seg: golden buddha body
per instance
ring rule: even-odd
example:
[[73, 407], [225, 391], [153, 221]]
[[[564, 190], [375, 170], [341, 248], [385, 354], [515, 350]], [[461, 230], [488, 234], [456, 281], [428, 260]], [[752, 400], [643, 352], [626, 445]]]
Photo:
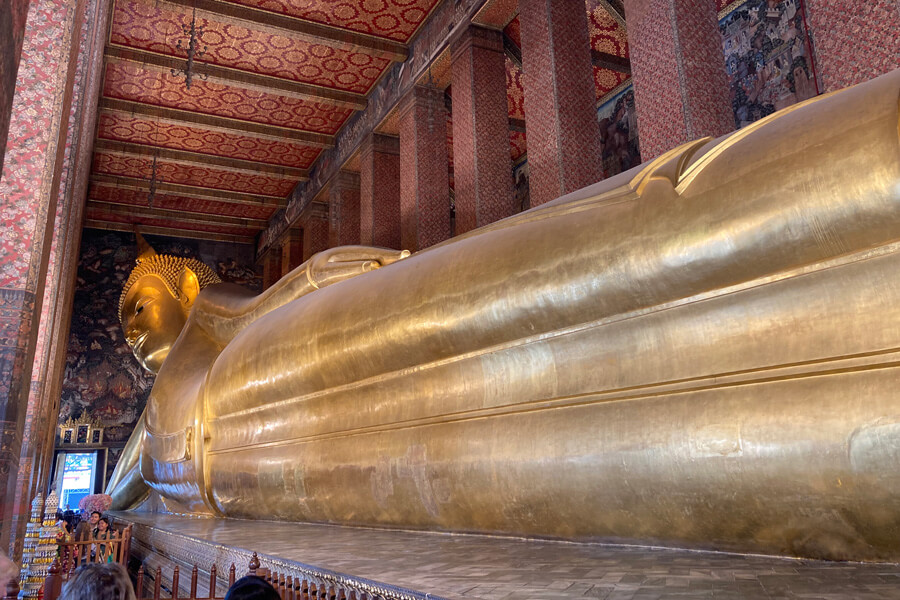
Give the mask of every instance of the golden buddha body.
[[166, 354], [147, 406], [145, 431], [138, 431], [112, 483], [119, 507], [138, 501], [145, 484], [189, 510], [227, 516], [664, 544], [835, 558], [900, 560], [900, 395], [896, 392], [900, 334], [900, 156], [900, 70], [857, 87], [784, 110], [725, 138], [688, 143], [632, 171], [405, 258], [396, 252], [350, 247], [319, 254], [256, 298], [228, 284], [202, 285], [186, 271], [173, 294], [152, 273], [138, 278], [126, 291], [121, 312], [130, 340], [167, 332], [133, 349], [151, 369]]

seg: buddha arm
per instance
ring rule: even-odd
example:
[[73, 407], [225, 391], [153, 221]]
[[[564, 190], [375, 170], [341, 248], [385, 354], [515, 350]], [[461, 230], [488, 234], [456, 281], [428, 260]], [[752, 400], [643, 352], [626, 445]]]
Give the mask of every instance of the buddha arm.
[[248, 325], [263, 315], [291, 301], [318, 289], [386, 265], [409, 256], [409, 252], [362, 246], [343, 246], [318, 253], [283, 277], [261, 294], [253, 295], [245, 289], [229, 284], [212, 286], [201, 293], [192, 310], [192, 318], [210, 337], [223, 346]]
[[146, 411], [143, 411], [122, 453], [111, 478], [107, 485], [106, 493], [112, 496], [113, 502], [111, 506], [112, 510], [124, 510], [135, 507], [146, 498], [149, 492], [149, 488], [142, 478], [140, 472], [140, 457], [142, 444], [146, 431], [145, 427]]

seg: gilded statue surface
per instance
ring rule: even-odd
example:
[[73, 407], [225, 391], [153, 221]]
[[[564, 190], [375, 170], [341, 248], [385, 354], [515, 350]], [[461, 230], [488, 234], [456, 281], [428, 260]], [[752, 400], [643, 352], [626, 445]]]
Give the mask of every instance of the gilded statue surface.
[[414, 254], [363, 247], [335, 248], [314, 256], [260, 296], [205, 278], [202, 267], [180, 264], [141, 271], [124, 290], [120, 316], [137, 359], [158, 374], [143, 420], [110, 484], [118, 508], [136, 505], [151, 488], [180, 510], [224, 516], [662, 544], [831, 558], [900, 560], [900, 396], [896, 393], [900, 346], [900, 141], [898, 113], [900, 70], [862, 85], [788, 108], [724, 138], [693, 141], [629, 172]]

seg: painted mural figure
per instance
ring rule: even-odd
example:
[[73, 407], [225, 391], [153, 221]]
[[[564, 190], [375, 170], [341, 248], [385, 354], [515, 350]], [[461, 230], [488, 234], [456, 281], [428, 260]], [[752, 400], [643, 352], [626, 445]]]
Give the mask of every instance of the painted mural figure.
[[157, 376], [139, 433], [131, 440], [110, 487], [119, 508], [134, 505], [152, 487], [170, 509], [236, 517], [653, 543], [834, 558], [900, 560], [900, 479], [896, 475], [900, 398], [896, 392], [900, 338], [900, 158], [900, 70], [854, 88], [791, 106], [722, 139], [692, 141], [603, 182], [415, 253], [357, 247], [336, 248], [316, 255], [259, 296], [215, 280], [203, 265], [174, 257], [142, 255], [123, 292], [119, 315], [136, 357]]
[[810, 54], [803, 17], [803, 8], [800, 0], [749, 0], [735, 8], [720, 21], [727, 71], [731, 81], [731, 94], [736, 126], [742, 127], [786, 107], [813, 97], [818, 93], [814, 77], [811, 71]]

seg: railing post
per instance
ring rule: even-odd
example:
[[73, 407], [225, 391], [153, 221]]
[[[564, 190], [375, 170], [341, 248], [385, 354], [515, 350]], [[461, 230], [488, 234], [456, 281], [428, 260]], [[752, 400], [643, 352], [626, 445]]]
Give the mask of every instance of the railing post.
[[172, 595], [172, 600], [178, 600], [178, 587], [180, 575], [180, 571], [178, 566], [176, 565], [173, 572]]
[[191, 576], [190, 595], [191, 600], [195, 600], [197, 594], [198, 572], [198, 567], [195, 562], [192, 572]]
[[153, 600], [160, 600], [161, 588], [161, 584], [162, 574], [161, 567], [158, 566], [156, 570], [156, 575], [154, 585], [154, 591]]
[[143, 598], [143, 591], [144, 575], [145, 573], [143, 564], [141, 564], [138, 571], [137, 578], [136, 588], [135, 590], [137, 599], [140, 600]]
[[232, 563], [230, 569], [229, 568], [228, 587], [230, 588], [234, 583], [236, 579], [236, 568], [234, 563]]
[[49, 575], [45, 580], [43, 585], [44, 589], [44, 600], [57, 600], [61, 593], [62, 583], [62, 577], [60, 574], [62, 570], [58, 559], [54, 558], [53, 562], [49, 568]]
[[214, 599], [215, 595], [217, 579], [217, 567], [214, 563], [210, 569], [209, 599]]

